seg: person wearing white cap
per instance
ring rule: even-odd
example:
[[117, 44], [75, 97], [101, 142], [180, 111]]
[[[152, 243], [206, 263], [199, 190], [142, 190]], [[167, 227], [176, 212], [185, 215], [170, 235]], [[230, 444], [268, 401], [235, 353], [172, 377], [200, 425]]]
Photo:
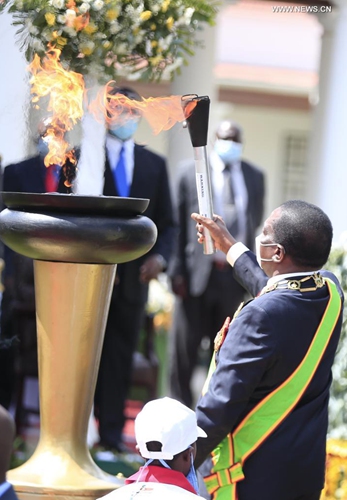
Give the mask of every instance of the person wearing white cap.
[[195, 414], [192, 410], [174, 399], [166, 397], [151, 401], [145, 405], [135, 419], [135, 436], [139, 453], [146, 461], [145, 465], [136, 473], [124, 481], [126, 485], [106, 495], [103, 499], [111, 500], [115, 497], [120, 498], [130, 498], [134, 495], [152, 496], [152, 500], [157, 496], [165, 496], [165, 500], [170, 500], [170, 497], [182, 496], [196, 498], [198, 494], [198, 482], [193, 463], [196, 451], [196, 442], [199, 437], [203, 438], [207, 437], [206, 433], [198, 426]]

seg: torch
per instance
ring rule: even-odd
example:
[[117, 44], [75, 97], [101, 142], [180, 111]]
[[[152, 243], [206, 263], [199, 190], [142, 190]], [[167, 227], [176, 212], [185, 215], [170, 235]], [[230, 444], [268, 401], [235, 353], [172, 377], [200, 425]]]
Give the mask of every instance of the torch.
[[[208, 124], [210, 100], [208, 96], [198, 96], [195, 94], [182, 95], [182, 105], [194, 151], [194, 156], [199, 209], [200, 214], [209, 218], [213, 218], [213, 208], [210, 170], [207, 158], [206, 145], [207, 147]], [[213, 239], [208, 231], [204, 229], [204, 243], [203, 248], [204, 254], [213, 254], [215, 250]]]

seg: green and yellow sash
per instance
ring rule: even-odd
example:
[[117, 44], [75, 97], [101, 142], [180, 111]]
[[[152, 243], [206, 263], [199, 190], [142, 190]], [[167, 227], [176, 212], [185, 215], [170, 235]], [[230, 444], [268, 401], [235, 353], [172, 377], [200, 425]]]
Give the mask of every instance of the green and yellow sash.
[[[281, 423], [297, 404], [313, 377], [323, 356], [339, 317], [341, 309], [341, 299], [335, 283], [328, 279], [324, 280], [328, 287], [330, 298], [321, 321], [304, 358], [296, 369], [282, 384], [259, 403], [242, 421], [233, 432], [228, 435], [212, 453], [213, 467], [211, 475], [204, 478], [207, 489], [212, 496], [214, 500], [237, 500], [237, 483], [245, 478], [242, 467], [245, 461]], [[211, 364], [208, 381], [215, 367], [214, 354]]]

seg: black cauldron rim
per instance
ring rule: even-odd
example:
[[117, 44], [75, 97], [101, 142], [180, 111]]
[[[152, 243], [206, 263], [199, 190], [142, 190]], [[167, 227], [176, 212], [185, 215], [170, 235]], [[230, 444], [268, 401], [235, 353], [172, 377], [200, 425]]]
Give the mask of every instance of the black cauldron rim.
[[52, 212], [52, 213], [84, 215], [125, 216], [134, 216], [142, 214], [147, 208], [150, 200], [143, 198], [120, 197], [114, 196], [89, 196], [77, 194], [51, 193], [7, 192], [1, 192], [2, 202], [8, 209], [13, 210], [34, 213]]

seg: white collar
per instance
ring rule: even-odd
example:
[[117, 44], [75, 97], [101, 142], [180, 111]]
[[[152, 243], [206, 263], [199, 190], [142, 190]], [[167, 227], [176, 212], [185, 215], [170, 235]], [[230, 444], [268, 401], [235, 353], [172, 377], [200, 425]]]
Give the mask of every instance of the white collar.
[[107, 143], [114, 146], [114, 147], [118, 145], [119, 149], [124, 145], [126, 148], [128, 144], [130, 144], [134, 143], [134, 142], [133, 138], [130, 138], [124, 141], [123, 141], [119, 139], [115, 136], [109, 133], [107, 133], [106, 136], [106, 143]]
[[288, 279], [300, 276], [307, 276], [311, 275], [316, 272], [318, 272], [318, 269], [317, 271], [303, 272], [299, 272], [283, 274], [278, 275], [270, 277], [267, 283], [267, 287], [273, 285], [278, 282], [285, 279]]

